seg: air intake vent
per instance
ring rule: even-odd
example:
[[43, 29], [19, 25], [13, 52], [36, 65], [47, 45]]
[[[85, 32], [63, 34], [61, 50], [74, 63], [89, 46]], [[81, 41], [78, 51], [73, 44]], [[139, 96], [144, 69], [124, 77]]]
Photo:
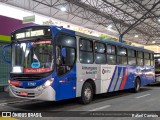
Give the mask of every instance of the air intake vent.
[[39, 74], [20, 74], [10, 73], [10, 78], [14, 80], [25, 81], [39, 80], [46, 77], [50, 76], [52, 73], [52, 72], [53, 71]]
[[14, 77], [11, 79], [15, 80], [24, 81], [35, 80], [39, 80], [43, 77]]

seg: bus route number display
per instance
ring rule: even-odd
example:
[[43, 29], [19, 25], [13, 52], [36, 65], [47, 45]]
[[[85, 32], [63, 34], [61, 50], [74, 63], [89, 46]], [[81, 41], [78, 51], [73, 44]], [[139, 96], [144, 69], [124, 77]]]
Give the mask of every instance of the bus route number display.
[[44, 30], [37, 30], [33, 31], [30, 31], [26, 32], [18, 33], [14, 36], [16, 36], [16, 39], [25, 38], [29, 37], [40, 36], [44, 35]]

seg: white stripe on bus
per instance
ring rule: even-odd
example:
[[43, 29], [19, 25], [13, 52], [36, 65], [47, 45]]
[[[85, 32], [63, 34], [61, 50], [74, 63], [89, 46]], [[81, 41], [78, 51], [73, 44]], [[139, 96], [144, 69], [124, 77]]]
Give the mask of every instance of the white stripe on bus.
[[116, 71], [112, 82], [111, 85], [109, 92], [113, 91], [118, 77], [118, 67], [116, 67]]
[[116, 85], [115, 91], [119, 90], [123, 77], [123, 70], [124, 66], [123, 68], [122, 66], [121, 71], [118, 81]]

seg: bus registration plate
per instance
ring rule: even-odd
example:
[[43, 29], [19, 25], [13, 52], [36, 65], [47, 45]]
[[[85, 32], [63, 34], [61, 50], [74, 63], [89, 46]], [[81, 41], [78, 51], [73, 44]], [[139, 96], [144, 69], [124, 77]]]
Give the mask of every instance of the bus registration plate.
[[24, 96], [28, 96], [28, 92], [20, 92], [20, 95]]

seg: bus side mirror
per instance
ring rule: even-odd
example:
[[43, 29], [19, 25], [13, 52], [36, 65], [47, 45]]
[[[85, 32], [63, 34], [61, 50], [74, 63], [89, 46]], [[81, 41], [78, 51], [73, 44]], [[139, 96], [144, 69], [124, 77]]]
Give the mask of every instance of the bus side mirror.
[[11, 63], [11, 60], [7, 60], [6, 57], [6, 49], [7, 47], [11, 47], [11, 44], [7, 44], [3, 46], [2, 51], [3, 52], [2, 55], [4, 61], [8, 63]]

